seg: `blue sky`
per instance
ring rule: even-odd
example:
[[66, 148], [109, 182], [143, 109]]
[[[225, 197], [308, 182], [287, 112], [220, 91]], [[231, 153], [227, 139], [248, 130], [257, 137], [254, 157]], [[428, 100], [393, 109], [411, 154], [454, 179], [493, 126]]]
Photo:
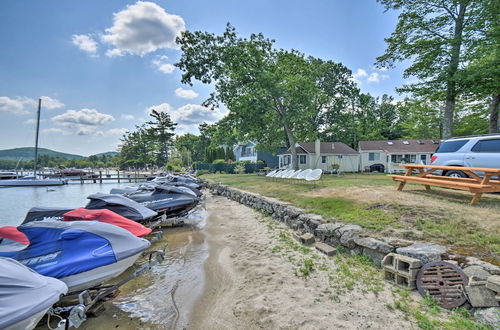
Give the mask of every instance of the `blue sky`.
[[403, 83], [401, 66], [383, 72], [372, 67], [376, 57], [382, 54], [385, 48], [384, 39], [393, 31], [397, 18], [394, 12], [383, 13], [383, 7], [374, 0], [313, 0], [309, 1], [275, 0], [234, 1], [226, 0], [197, 0], [143, 1], [92, 0], [80, 1], [54, 0], [35, 1], [1, 0], [0, 6], [0, 149], [33, 145], [36, 98], [43, 97], [40, 146], [61, 151], [85, 155], [115, 150], [122, 133], [145, 120], [149, 109], [153, 107], [168, 112], [179, 125], [177, 133], [197, 132], [196, 126], [203, 121], [211, 123], [223, 117], [225, 110], [212, 112], [199, 106], [211, 91], [211, 87], [196, 83], [193, 87], [180, 84], [180, 72], [172, 67], [180, 55], [173, 42], [174, 36], [184, 29], [201, 30], [218, 33], [223, 31], [227, 22], [231, 23], [241, 35], [260, 32], [276, 41], [276, 47], [288, 49], [293, 48], [309, 55], [341, 62], [352, 70], [361, 90], [376, 95], [389, 94], [396, 95], [394, 89]]

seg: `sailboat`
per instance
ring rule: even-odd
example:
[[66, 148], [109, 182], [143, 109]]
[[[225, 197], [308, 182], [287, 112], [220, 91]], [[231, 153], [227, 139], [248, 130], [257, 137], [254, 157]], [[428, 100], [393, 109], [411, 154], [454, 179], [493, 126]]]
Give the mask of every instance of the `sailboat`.
[[37, 119], [36, 131], [35, 148], [35, 153], [34, 172], [33, 176], [26, 176], [19, 178], [8, 180], [0, 180], [0, 186], [10, 187], [21, 186], [55, 186], [67, 184], [67, 180], [57, 179], [45, 179], [37, 177], [38, 148], [39, 131], [41, 106], [42, 101], [40, 97], [38, 104]]

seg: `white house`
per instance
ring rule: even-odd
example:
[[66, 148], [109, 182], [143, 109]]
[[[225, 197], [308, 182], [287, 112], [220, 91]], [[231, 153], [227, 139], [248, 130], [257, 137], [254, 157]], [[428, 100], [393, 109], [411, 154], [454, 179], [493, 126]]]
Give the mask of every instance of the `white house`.
[[[315, 142], [304, 142], [296, 143], [297, 160], [299, 169], [321, 169], [324, 171], [332, 171], [332, 164], [338, 164], [341, 172], [359, 172], [359, 153], [355, 150], [341, 142], [321, 142], [318, 140]], [[288, 168], [292, 168], [291, 155], [291, 148], [279, 154], [279, 168], [283, 169]]]
[[387, 140], [365, 141], [359, 141], [359, 150], [361, 162], [361, 171], [373, 171], [390, 173], [406, 171], [404, 167], [399, 165], [403, 163], [424, 164], [429, 164], [431, 156], [436, 150], [439, 145], [440, 140], [424, 139], [418, 140]]
[[278, 165], [278, 157], [276, 156], [276, 152], [272, 153], [268, 151], [256, 151], [256, 143], [252, 142], [242, 142], [244, 143], [239, 143], [233, 147], [233, 151], [235, 155], [235, 161], [249, 161], [255, 163], [260, 160], [264, 162], [268, 167], [272, 168], [276, 168]]

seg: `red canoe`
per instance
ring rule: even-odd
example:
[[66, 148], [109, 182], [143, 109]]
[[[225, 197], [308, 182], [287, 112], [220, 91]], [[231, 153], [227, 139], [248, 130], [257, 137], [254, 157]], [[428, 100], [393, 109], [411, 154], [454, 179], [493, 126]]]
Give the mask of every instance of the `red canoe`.
[[64, 214], [64, 221], [82, 221], [87, 220], [91, 221], [94, 220], [115, 225], [127, 230], [136, 236], [140, 237], [145, 236], [151, 233], [153, 231], [151, 229], [146, 227], [139, 223], [126, 218], [112, 211], [105, 209], [99, 209], [91, 210], [83, 208], [79, 208], [68, 212]]

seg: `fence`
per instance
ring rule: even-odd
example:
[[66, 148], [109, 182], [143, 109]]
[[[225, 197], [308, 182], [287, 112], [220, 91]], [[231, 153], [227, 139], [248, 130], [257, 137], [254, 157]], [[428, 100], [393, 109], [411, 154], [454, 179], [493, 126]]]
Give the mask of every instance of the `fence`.
[[[195, 164], [195, 170], [206, 170], [212, 173], [223, 172], [231, 174], [235, 174], [235, 168], [238, 164], [233, 163], [233, 164], [222, 163], [222, 164], [199, 163]], [[244, 163], [245, 171], [247, 173], [254, 173], [261, 169], [265, 168], [265, 164], [248, 163]]]

